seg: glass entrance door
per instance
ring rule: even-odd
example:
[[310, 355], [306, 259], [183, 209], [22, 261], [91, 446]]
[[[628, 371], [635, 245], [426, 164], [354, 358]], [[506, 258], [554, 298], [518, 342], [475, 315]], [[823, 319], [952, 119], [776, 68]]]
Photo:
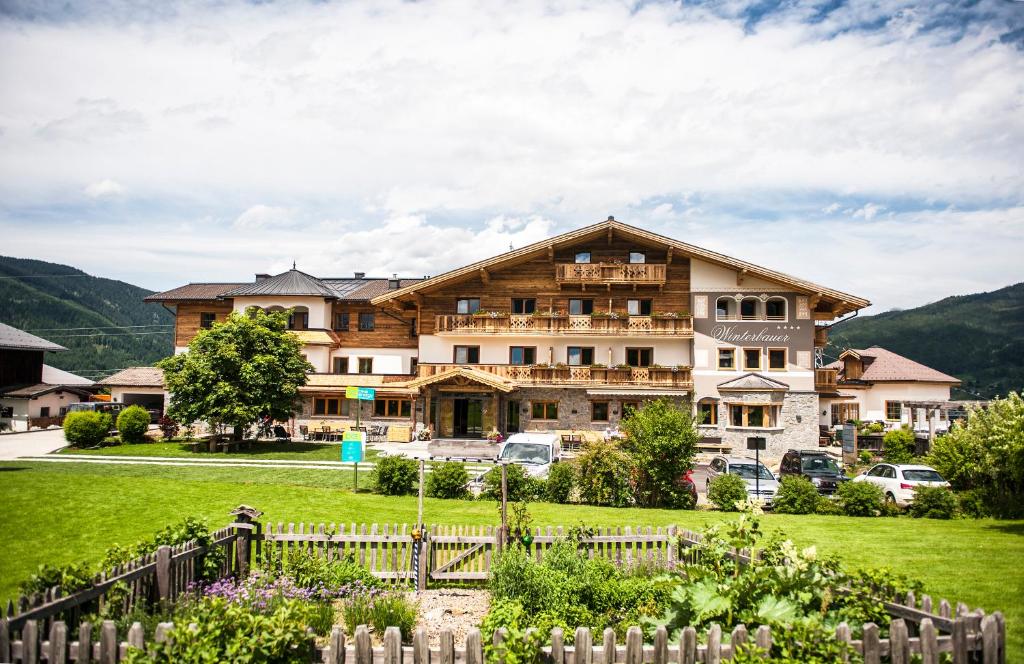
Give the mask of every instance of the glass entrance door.
[[506, 420], [505, 425], [506, 433], [516, 433], [520, 431], [520, 401], [516, 400], [507, 401]]
[[453, 434], [457, 437], [478, 437], [482, 435], [482, 403], [479, 399], [455, 398], [453, 405]]

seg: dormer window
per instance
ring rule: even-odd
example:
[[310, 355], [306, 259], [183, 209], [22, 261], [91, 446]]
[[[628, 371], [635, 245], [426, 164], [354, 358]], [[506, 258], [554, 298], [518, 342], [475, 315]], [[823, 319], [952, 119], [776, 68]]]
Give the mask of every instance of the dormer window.
[[581, 251], [575, 253], [575, 263], [580, 264], [587, 264], [591, 263], [591, 252], [587, 251]]
[[646, 256], [645, 252], [641, 251], [631, 251], [629, 254], [629, 263], [634, 264], [642, 264], [646, 263]]

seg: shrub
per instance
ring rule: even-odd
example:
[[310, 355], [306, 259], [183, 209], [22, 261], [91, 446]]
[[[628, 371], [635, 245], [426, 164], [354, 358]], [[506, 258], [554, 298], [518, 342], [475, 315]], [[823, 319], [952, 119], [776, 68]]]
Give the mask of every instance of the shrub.
[[710, 483], [708, 491], [708, 499], [719, 509], [723, 511], [737, 511], [737, 504], [747, 500], [747, 485], [739, 476], [731, 474], [723, 474], [714, 478]]
[[987, 506], [987, 502], [981, 490], [975, 489], [963, 491], [956, 494], [958, 501], [958, 510], [961, 515], [967, 518], [983, 518], [991, 515]]
[[123, 442], [130, 443], [136, 443], [143, 442], [150, 423], [150, 416], [147, 410], [136, 404], [122, 410], [117, 418], [117, 428]]
[[859, 452], [858, 456], [860, 463], [867, 465], [873, 461], [873, 455], [871, 451], [866, 449]]
[[63, 425], [65, 439], [74, 447], [95, 447], [101, 444], [107, 436], [111, 428], [111, 418], [108, 414], [91, 411], [77, 411], [66, 414]]
[[913, 460], [915, 449], [915, 437], [913, 432], [906, 428], [900, 428], [887, 432], [883, 438], [883, 457], [886, 462], [897, 464], [908, 463]]
[[817, 502], [815, 509], [815, 514], [830, 516], [841, 516], [845, 514], [842, 506], [837, 499], [827, 496], [819, 496]]
[[359, 625], [372, 626], [375, 633], [382, 636], [389, 626], [399, 627], [404, 641], [410, 641], [417, 622], [417, 607], [400, 593], [393, 592], [369, 592], [355, 594], [344, 602], [342, 612], [348, 633], [353, 634]]
[[418, 465], [415, 460], [400, 456], [386, 456], [377, 459], [373, 475], [373, 479], [376, 492], [385, 495], [406, 495], [414, 493], [418, 477]]
[[458, 499], [470, 497], [470, 493], [466, 486], [470, 480], [464, 464], [457, 462], [446, 462], [433, 466], [426, 478], [425, 495], [432, 497], [450, 499]]
[[163, 438], [166, 440], [173, 438], [178, 435], [180, 427], [176, 421], [164, 414], [158, 421], [158, 426], [162, 433]]
[[572, 463], [561, 462], [552, 465], [546, 483], [546, 496], [549, 501], [564, 504], [569, 502], [576, 484], [576, 470]]
[[798, 514], [807, 514], [816, 513], [819, 495], [817, 490], [811, 481], [801, 476], [791, 476], [783, 477], [773, 503], [774, 511], [781, 513]]
[[[544, 481], [530, 476], [524, 466], [516, 464], [506, 464], [506, 481], [507, 497], [509, 502], [525, 502], [537, 500], [544, 495]], [[484, 476], [484, 489], [482, 493], [483, 497], [501, 501], [501, 469], [496, 466]]]
[[73, 563], [59, 566], [44, 564], [39, 566], [36, 572], [27, 579], [19, 584], [20, 593], [27, 596], [38, 593], [42, 593], [53, 587], [60, 587], [64, 595], [89, 587], [93, 582], [94, 575], [85, 563]]
[[694, 467], [697, 445], [700, 436], [690, 408], [677, 405], [666, 399], [658, 399], [647, 403], [623, 423], [623, 429], [627, 436], [623, 448], [629, 455], [633, 473], [633, 496], [637, 504], [642, 506], [680, 508], [692, 506], [692, 495], [679, 480]]
[[629, 484], [630, 468], [630, 458], [611, 442], [589, 442], [583, 451], [577, 458], [579, 495], [581, 502], [594, 505], [607, 505], [619, 507], [627, 505], [630, 499], [630, 488]]
[[908, 513], [915, 518], [950, 519], [957, 517], [959, 506], [956, 495], [948, 488], [940, 486], [916, 486], [914, 493], [914, 498], [908, 507]]
[[858, 482], [848, 481], [840, 484], [837, 493], [837, 502], [846, 516], [878, 516], [881, 512], [884, 496], [881, 488], [869, 482]]

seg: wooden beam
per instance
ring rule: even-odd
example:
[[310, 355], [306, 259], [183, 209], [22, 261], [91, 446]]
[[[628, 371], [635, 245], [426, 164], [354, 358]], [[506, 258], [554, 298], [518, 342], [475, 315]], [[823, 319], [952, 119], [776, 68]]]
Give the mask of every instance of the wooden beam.
[[737, 273], [737, 286], [742, 285], [745, 277], [747, 273], [747, 269], [742, 267]]
[[673, 248], [670, 246], [667, 251], [667, 255], [666, 262], [667, 265], [671, 265], [673, 257]]
[[613, 241], [613, 227], [609, 226], [607, 232], [607, 237], [609, 246], [612, 245]]
[[490, 281], [490, 276], [488, 272], [485, 268], [480, 268], [480, 276], [482, 281], [485, 285], [489, 285]]
[[553, 263], [554, 261], [554, 248], [553, 244], [549, 244], [547, 248], [547, 250], [549, 262]]

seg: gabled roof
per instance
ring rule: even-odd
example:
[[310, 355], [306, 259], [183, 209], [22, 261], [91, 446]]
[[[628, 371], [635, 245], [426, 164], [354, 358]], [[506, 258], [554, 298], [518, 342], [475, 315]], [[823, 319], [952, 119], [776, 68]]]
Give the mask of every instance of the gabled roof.
[[478, 275], [480, 271], [499, 266], [509, 266], [532, 259], [549, 251], [611, 233], [633, 238], [643, 244], [667, 247], [682, 255], [702, 260], [789, 287], [811, 295], [821, 295], [823, 299], [833, 302], [835, 315], [842, 315], [871, 305], [868, 300], [783, 273], [737, 259], [654, 233], [620, 222], [611, 217], [604, 221], [539, 242], [426, 279], [413, 285], [389, 292], [373, 299], [372, 304], [382, 304], [392, 299], [400, 298]]
[[[300, 290], [316, 291], [307, 293], [280, 293], [262, 292], [278, 287], [273, 285], [268, 286], [267, 282], [289, 274], [289, 273], [253, 282], [241, 283], [191, 283], [145, 297], [144, 302], [174, 302], [207, 301], [249, 295], [311, 295], [335, 298], [342, 301], [365, 302], [390, 291], [390, 280], [385, 278], [320, 278], [304, 275], [317, 284]], [[419, 278], [411, 279], [399, 279], [399, 287], [408, 287], [423, 280]], [[321, 289], [325, 289], [330, 294], [325, 294]]]
[[260, 279], [252, 283], [239, 286], [222, 293], [220, 297], [255, 296], [319, 296], [332, 299], [336, 297], [335, 293], [327, 284], [315, 277], [293, 268], [283, 273], [269, 277]]
[[78, 375], [51, 366], [43, 363], [42, 368], [42, 382], [49, 384], [86, 386], [94, 385], [93, 381]]
[[26, 399], [33, 398], [57, 391], [64, 391], [76, 394], [80, 396], [88, 396], [92, 393], [80, 385], [57, 385], [46, 383], [40, 383], [32, 385], [11, 387], [6, 389], [0, 396], [8, 398], [19, 398]]
[[130, 367], [98, 381], [96, 384], [106, 386], [131, 387], [158, 387], [162, 388], [164, 385], [162, 370], [156, 367]]
[[61, 351], [66, 351], [66, 348], [37, 336], [2, 323], [0, 323], [0, 349], [17, 350], [36, 350], [56, 352]]
[[752, 372], [721, 383], [717, 386], [719, 391], [789, 391], [789, 385], [780, 381]]
[[417, 388], [454, 379], [461, 378], [470, 382], [478, 383], [506, 393], [515, 390], [515, 384], [492, 373], [469, 367], [458, 367], [434, 375], [422, 377], [411, 381], [406, 385], [411, 388]]
[[174, 301], [196, 301], [215, 300], [226, 292], [247, 284], [237, 283], [191, 283], [166, 291], [147, 296], [144, 301], [151, 302]]
[[828, 368], [839, 368], [839, 381], [845, 380], [843, 359], [851, 356], [860, 359], [864, 365], [863, 373], [857, 382], [924, 382], [960, 384], [960, 380], [881, 347], [874, 346], [867, 349], [849, 349], [841, 353], [839, 361], [831, 363]]

